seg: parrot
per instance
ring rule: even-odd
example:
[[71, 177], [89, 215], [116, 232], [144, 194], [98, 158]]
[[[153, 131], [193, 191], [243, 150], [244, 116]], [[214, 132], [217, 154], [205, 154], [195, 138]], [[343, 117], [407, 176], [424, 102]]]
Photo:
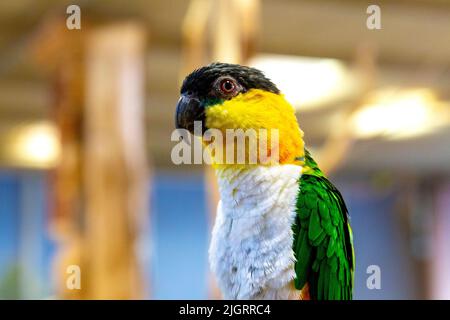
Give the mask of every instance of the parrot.
[[[273, 82], [258, 69], [237, 64], [215, 62], [192, 71], [183, 81], [175, 113], [175, 128], [185, 130], [203, 139], [202, 135], [209, 129], [221, 130], [254, 129], [278, 130], [278, 161], [249, 163], [239, 164], [220, 162], [212, 163], [214, 169], [220, 195], [209, 248], [209, 263], [223, 298], [237, 300], [245, 299], [254, 300], [351, 300], [353, 295], [355, 259], [352, 232], [348, 211], [342, 195], [327, 178], [304, 145], [303, 136], [293, 107]], [[194, 129], [194, 122], [201, 122], [200, 136]]]

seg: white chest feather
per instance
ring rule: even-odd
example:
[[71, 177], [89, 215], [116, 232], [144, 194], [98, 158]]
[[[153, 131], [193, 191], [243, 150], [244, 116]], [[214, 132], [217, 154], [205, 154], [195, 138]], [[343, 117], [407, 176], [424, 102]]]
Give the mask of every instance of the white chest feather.
[[295, 277], [294, 265], [295, 261], [292, 246], [293, 240], [292, 225], [294, 221], [296, 200], [299, 188], [298, 181], [301, 175], [301, 167], [296, 165], [280, 165], [267, 167], [259, 166], [249, 169], [223, 169], [217, 171], [221, 198], [218, 208], [209, 253], [210, 264], [215, 275], [222, 293], [226, 299], [279, 299], [298, 298], [298, 292], [292, 289], [292, 281]]

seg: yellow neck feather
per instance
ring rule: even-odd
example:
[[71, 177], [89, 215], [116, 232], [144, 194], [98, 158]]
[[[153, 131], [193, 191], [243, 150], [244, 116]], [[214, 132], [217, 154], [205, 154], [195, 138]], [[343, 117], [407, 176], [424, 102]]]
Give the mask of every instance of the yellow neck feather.
[[[245, 130], [252, 129], [256, 130], [265, 129], [269, 132], [268, 136], [270, 139], [272, 129], [278, 130], [278, 144], [271, 148], [271, 144], [267, 143], [268, 153], [279, 151], [279, 164], [303, 164], [304, 150], [303, 133], [299, 127], [295, 114], [294, 108], [286, 100], [283, 95], [273, 93], [257, 89], [252, 89], [231, 99], [221, 103], [207, 107], [206, 112], [206, 127], [221, 130], [225, 138], [227, 129], [241, 129]], [[216, 163], [216, 166], [226, 165], [222, 163]], [[261, 164], [260, 158], [256, 164]]]

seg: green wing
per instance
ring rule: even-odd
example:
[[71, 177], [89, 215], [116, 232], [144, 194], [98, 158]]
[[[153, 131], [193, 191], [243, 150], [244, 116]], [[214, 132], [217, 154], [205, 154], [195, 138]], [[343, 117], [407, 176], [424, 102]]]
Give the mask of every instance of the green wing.
[[296, 274], [295, 285], [298, 290], [302, 289], [305, 284], [309, 285], [310, 298], [315, 300], [342, 299], [352, 299], [354, 260], [352, 240], [352, 232], [348, 222], [346, 205], [340, 193], [325, 177], [307, 151], [305, 157], [305, 170], [299, 182], [300, 190], [297, 200], [296, 213], [296, 220], [293, 227], [294, 235], [293, 249], [297, 260], [295, 267]]

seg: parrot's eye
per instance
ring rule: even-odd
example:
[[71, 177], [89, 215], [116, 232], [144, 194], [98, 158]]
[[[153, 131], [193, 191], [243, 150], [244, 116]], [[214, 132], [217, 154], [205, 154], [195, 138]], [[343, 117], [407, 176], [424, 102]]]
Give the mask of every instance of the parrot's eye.
[[215, 97], [221, 98], [224, 99], [229, 99], [235, 96], [240, 92], [241, 92], [243, 88], [235, 79], [230, 76], [222, 76], [224, 77], [219, 77], [214, 83], [212, 87], [213, 88], [210, 94]]
[[221, 92], [227, 95], [233, 93], [236, 88], [236, 85], [233, 80], [229, 79], [223, 79], [220, 83], [219, 87]]

